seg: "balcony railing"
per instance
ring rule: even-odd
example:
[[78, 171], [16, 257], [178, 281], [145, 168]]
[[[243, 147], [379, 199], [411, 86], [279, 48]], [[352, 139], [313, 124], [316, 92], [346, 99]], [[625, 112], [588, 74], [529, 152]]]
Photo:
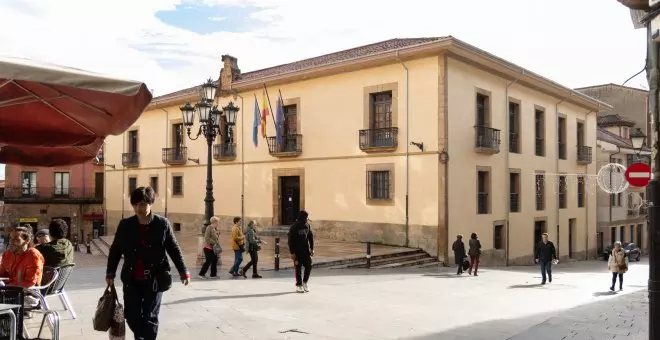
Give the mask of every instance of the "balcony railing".
[[181, 165], [187, 163], [187, 147], [175, 147], [171, 148], [162, 148], [162, 163], [170, 165]]
[[96, 188], [92, 187], [84, 188], [60, 187], [6, 187], [4, 193], [4, 203], [59, 203], [68, 204], [72, 203], [89, 204], [103, 204], [103, 187]]
[[558, 142], [558, 158], [566, 161], [567, 157], [566, 143], [560, 142]]
[[224, 143], [222, 144], [215, 144], [213, 148], [213, 156], [215, 160], [219, 161], [223, 161], [232, 160], [236, 158], [236, 143]]
[[513, 153], [520, 153], [519, 141], [519, 137], [517, 133], [510, 133], [509, 136], [509, 151]]
[[122, 156], [122, 165], [125, 167], [134, 167], [139, 166], [139, 161], [140, 157], [138, 152], [131, 152], [127, 153], [123, 153]]
[[475, 128], [475, 147], [477, 152], [489, 154], [494, 154], [499, 153], [500, 149], [500, 130], [485, 126], [481, 126], [477, 125]]
[[510, 193], [510, 212], [520, 212], [520, 205], [519, 194], [517, 193]]
[[477, 194], [477, 213], [480, 214], [488, 214], [488, 193], [481, 192]]
[[536, 137], [535, 140], [535, 155], [538, 156], [545, 156], [545, 139], [540, 137]]
[[591, 164], [592, 162], [592, 147], [588, 146], [578, 146], [577, 149], [577, 163], [580, 164], [586, 165], [587, 164]]
[[293, 134], [291, 135], [281, 136], [282, 143], [280, 144], [275, 136], [266, 138], [268, 145], [270, 154], [277, 157], [287, 157], [300, 155], [302, 152], [302, 134]]
[[364, 129], [359, 131], [359, 146], [362, 151], [394, 151], [398, 146], [398, 127], [388, 127], [390, 128]]

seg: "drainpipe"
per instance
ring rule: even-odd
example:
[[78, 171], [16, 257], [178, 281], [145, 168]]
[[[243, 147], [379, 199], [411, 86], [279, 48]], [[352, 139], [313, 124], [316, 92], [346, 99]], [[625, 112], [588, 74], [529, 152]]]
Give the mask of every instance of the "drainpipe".
[[[165, 194], [164, 203], [164, 217], [166, 217], [167, 219], [168, 211], [168, 173], [169, 167], [167, 163], [165, 163], [165, 185], [164, 196]], [[166, 133], [166, 146], [170, 145], [170, 141], [167, 140], [171, 137], [169, 133], [168, 134], [169, 116], [169, 112], [166, 110], [161, 108], [161, 110], [165, 112], [166, 114], [165, 135]]]
[[[505, 162], [505, 180], [506, 190], [510, 190], [510, 176], [509, 172], [510, 162], [510, 149], [509, 145], [510, 141], [509, 120], [509, 88], [518, 82], [520, 76], [524, 76], [525, 71], [521, 69], [521, 75], [517, 77], [514, 81], [507, 83], [505, 90], [505, 112], [507, 118], [504, 125], [504, 133], [507, 141]], [[505, 262], [505, 266], [509, 266], [509, 257], [510, 231], [509, 227], [510, 223], [509, 221], [510, 217], [510, 198], [505, 200], [505, 210], [506, 232]], [[519, 111], [518, 113], [518, 119], [521, 119]]]
[[405, 181], [405, 247], [409, 247], [410, 243], [409, 234], [410, 225], [409, 227], [409, 149], [410, 145], [409, 130], [409, 72], [408, 68], [405, 64], [399, 57], [399, 52], [397, 49], [396, 57], [399, 62], [404, 69], [406, 82], [405, 95], [405, 108], [406, 130], [406, 139], [405, 146], [406, 144], [405, 158], [406, 162]]
[[[559, 209], [558, 205], [556, 210], [555, 208], [556, 222], [556, 240], [557, 250], [556, 250], [558, 259], [560, 256], [560, 232]], [[560, 104], [564, 102], [564, 100], [559, 100], [555, 105], [555, 117], [556, 115], [555, 124], [555, 136], [556, 134], [555, 142], [555, 146], [558, 147], [559, 135], [558, 125], [559, 119], [559, 110], [558, 108]], [[559, 175], [559, 148], [557, 151], [557, 157], [555, 162], [556, 172], [555, 170], [556, 176], [560, 176]], [[557, 193], [559, 189], [559, 182], [557, 177]], [[564, 199], [567, 199], [566, 194]], [[568, 151], [565, 155], [567, 156]]]

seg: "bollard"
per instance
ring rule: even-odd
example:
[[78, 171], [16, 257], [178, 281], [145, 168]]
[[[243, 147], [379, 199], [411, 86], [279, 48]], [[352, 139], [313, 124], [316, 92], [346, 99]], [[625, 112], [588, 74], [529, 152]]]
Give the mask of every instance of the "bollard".
[[370, 269], [371, 263], [371, 242], [367, 242], [367, 246], [366, 263], [366, 268], [369, 269]]
[[275, 271], [279, 271], [280, 259], [280, 238], [278, 237], [275, 238], [275, 243], [274, 268]]
[[91, 248], [91, 244], [88, 240], [88, 243], [86, 245], [87, 250], [87, 254], [92, 254]]

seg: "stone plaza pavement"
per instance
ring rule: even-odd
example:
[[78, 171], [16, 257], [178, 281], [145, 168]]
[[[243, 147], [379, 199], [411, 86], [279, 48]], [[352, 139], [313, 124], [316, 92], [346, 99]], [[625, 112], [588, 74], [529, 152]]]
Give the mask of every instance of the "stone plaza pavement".
[[[553, 284], [539, 286], [540, 274], [535, 267], [519, 267], [496, 269], [484, 268], [478, 277], [456, 276], [452, 269], [439, 267], [423, 269], [373, 270], [347, 270], [315, 269], [310, 282], [310, 293], [302, 294], [293, 293], [292, 271], [264, 272], [261, 280], [229, 279], [225, 265], [220, 271], [222, 278], [218, 280], [194, 280], [187, 288], [178, 283], [164, 295], [159, 339], [170, 340], [203, 337], [210, 339], [485, 339], [491, 340], [504, 339], [643, 339], [648, 322], [645, 295], [649, 264], [645, 260], [633, 264], [625, 277], [624, 292], [609, 294], [610, 276], [603, 261], [563, 263], [554, 267]], [[62, 311], [61, 340], [108, 339], [108, 334], [92, 331], [91, 320], [97, 302], [104, 288], [104, 257], [76, 253], [76, 262], [80, 264], [66, 288], [79, 316], [73, 321], [68, 313]], [[53, 308], [61, 308], [59, 302], [53, 301]]]

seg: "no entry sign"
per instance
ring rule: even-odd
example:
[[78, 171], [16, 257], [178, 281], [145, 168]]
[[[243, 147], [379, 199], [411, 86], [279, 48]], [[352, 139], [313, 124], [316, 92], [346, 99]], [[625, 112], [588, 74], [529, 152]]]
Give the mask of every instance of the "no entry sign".
[[650, 181], [651, 177], [651, 170], [650, 166], [644, 163], [635, 163], [630, 165], [627, 169], [625, 173], [625, 177], [631, 186], [638, 187], [644, 187], [648, 185]]

